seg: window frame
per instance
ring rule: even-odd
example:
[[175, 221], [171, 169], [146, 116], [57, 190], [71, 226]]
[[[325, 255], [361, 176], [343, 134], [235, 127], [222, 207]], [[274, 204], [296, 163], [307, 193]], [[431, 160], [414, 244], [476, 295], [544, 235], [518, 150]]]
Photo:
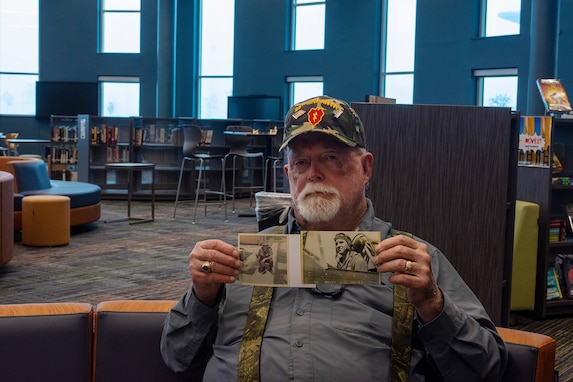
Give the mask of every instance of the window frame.
[[302, 97], [301, 99], [295, 98], [295, 88], [297, 84], [306, 83], [322, 83], [322, 90], [321, 94], [314, 94], [310, 95], [310, 97], [317, 96], [324, 95], [324, 76], [287, 76], [286, 79], [288, 90], [288, 108], [289, 108], [296, 103], [304, 100], [310, 98], [308, 97]]
[[[36, 33], [34, 37], [35, 50], [35, 63], [30, 65], [30, 69], [36, 69], [32, 71], [21, 71], [22, 66], [16, 64], [17, 68], [9, 65], [5, 68], [0, 67], [0, 76], [20, 77], [23, 78], [21, 89], [26, 87], [24, 86], [29, 83], [29, 77], [35, 77], [34, 83], [39, 80], [39, 0], [35, 0], [35, 4], [29, 2], [35, 6], [30, 19], [30, 25], [36, 29]], [[29, 109], [24, 106], [23, 112], [14, 112], [15, 108], [11, 110], [0, 110], [0, 115], [29, 116], [33, 116], [36, 114], [35, 101], [35, 85], [32, 90], [31, 100], [24, 96], [23, 104], [30, 104]], [[23, 49], [27, 49], [29, 45], [28, 43], [18, 46], [18, 52], [13, 54], [16, 58], [20, 57]], [[3, 59], [12, 57], [11, 52], [6, 50], [1, 53]], [[14, 0], [14, 4], [22, 5], [20, 0]], [[5, 2], [6, 8], [2, 8], [0, 11], [8, 10], [8, 3]], [[26, 3], [26, 14], [31, 12]], [[3, 94], [0, 94], [0, 108], [2, 103]], [[7, 31], [6, 35], [12, 34]], [[15, 103], [19, 104], [17, 98]]]
[[[294, 51], [320, 50], [324, 50], [326, 45], [326, 12], [327, 0], [291, 0], [291, 5], [290, 9], [291, 13], [290, 22], [291, 33], [290, 34], [290, 43], [289, 50]], [[297, 48], [297, 31], [298, 19], [297, 21], [298, 10], [307, 7], [317, 7], [320, 6], [324, 7], [324, 16], [323, 23], [324, 27], [323, 32], [322, 46], [303, 48]]]
[[498, 1], [500, 0], [481, 0], [480, 5], [479, 35], [480, 37], [485, 38], [490, 38], [504, 36], [512, 36], [521, 34], [521, 10], [522, 0], [519, 0], [520, 4], [519, 15], [520, 13], [518, 25], [516, 33], [496, 34], [488, 34], [488, 11], [490, 2]]
[[[125, 9], [106, 9], [105, 5], [107, 0], [99, 0], [99, 18], [98, 28], [99, 26], [98, 35], [99, 40], [98, 47], [98, 52], [104, 54], [141, 54], [141, 0], [139, 0], [139, 10]], [[105, 47], [106, 21], [106, 14], [139, 14], [139, 20], [138, 43], [137, 51], [107, 51], [104, 49]]]
[[[515, 108], [512, 107], [512, 110], [517, 110], [518, 98], [519, 94], [518, 91], [519, 81], [519, 77], [518, 68], [499, 68], [497, 69], [475, 69], [472, 74], [476, 81], [476, 105], [483, 107], [485, 103], [484, 100], [484, 90], [485, 80], [489, 78], [511, 77], [515, 77], [516, 81], [515, 97]], [[507, 106], [499, 106], [502, 107], [509, 107]], [[489, 107], [495, 107], [493, 106], [486, 106]]]
[[[221, 115], [216, 114], [215, 116], [209, 114], [205, 114], [204, 105], [210, 101], [205, 97], [211, 97], [212, 93], [206, 94], [203, 92], [204, 84], [206, 81], [219, 79], [231, 81], [231, 86], [226, 97], [233, 95], [234, 65], [233, 59], [234, 53], [231, 55], [230, 70], [230, 74], [220, 74], [208, 72], [210, 74], [204, 74], [203, 69], [204, 28], [203, 29], [204, 15], [204, 8], [203, 3], [210, 0], [201, 0], [199, 3], [199, 15], [198, 38], [198, 53], [197, 64], [198, 68], [197, 73], [197, 87], [196, 108], [198, 118], [219, 118], [226, 119], [228, 112], [228, 105], [226, 101], [216, 109], [221, 110]], [[234, 46], [234, 28], [229, 28], [232, 35], [233, 42], [232, 46]], [[233, 11], [233, 23], [234, 21], [235, 14]], [[220, 36], [216, 34], [215, 38], [220, 38]], [[222, 93], [217, 95], [222, 98]], [[233, 9], [235, 9], [234, 4], [234, 0], [233, 1]]]
[[[387, 98], [395, 98], [397, 103], [413, 103], [415, 76], [415, 44], [416, 28], [417, 6], [417, 0], [414, 1], [414, 16], [411, 21], [413, 29], [412, 36], [413, 41], [411, 41], [413, 50], [412, 54], [412, 62], [408, 64], [408, 68], [395, 68], [395, 70], [387, 71], [388, 59], [388, 55], [389, 37], [397, 37], [398, 33], [391, 34], [389, 30], [389, 20], [394, 20], [396, 15], [393, 12], [391, 15], [390, 2], [393, 0], [384, 0], [382, 8], [382, 23], [381, 54], [382, 56], [380, 62], [379, 94]], [[412, 86], [410, 90], [409, 88], [410, 96], [407, 101], [392, 94], [388, 94], [387, 89], [389, 78], [406, 75], [411, 77]]]
[[[99, 92], [100, 92], [99, 101], [99, 115], [105, 117], [128, 117], [139, 116], [141, 109], [141, 82], [139, 76], [98, 76]], [[104, 83], [114, 83], [118, 84], [122, 83], [127, 84], [131, 84], [136, 83], [139, 87], [137, 106], [137, 113], [128, 113], [131, 115], [109, 115], [103, 112], [105, 108], [104, 99], [105, 95], [104, 88]]]

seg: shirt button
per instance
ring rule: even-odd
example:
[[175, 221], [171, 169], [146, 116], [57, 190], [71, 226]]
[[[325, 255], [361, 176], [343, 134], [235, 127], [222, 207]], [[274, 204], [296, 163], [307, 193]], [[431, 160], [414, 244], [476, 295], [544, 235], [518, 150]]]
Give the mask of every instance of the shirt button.
[[296, 314], [299, 316], [303, 316], [304, 315], [304, 311], [300, 310], [297, 310]]
[[301, 347], [303, 346], [303, 342], [299, 340], [298, 339], [295, 343], [295, 344], [297, 347]]

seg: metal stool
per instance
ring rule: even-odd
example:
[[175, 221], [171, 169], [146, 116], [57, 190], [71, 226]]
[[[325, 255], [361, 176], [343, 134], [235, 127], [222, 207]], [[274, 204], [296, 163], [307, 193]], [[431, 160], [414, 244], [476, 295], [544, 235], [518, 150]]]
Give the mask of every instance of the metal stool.
[[[207, 195], [212, 194], [219, 195], [219, 199], [218, 203], [223, 205], [225, 210], [225, 221], [227, 221], [225, 174], [224, 170], [226, 157], [223, 155], [214, 155], [207, 153], [198, 152], [198, 146], [201, 140], [202, 131], [198, 126], [192, 125], [187, 126], [182, 126], [184, 136], [183, 153], [183, 159], [181, 164], [174, 211], [173, 217], [175, 218], [179, 199], [180, 190], [186, 162], [191, 161], [192, 163], [199, 162], [197, 179], [197, 183], [195, 191], [195, 198], [193, 219], [191, 224], [195, 224], [196, 218], [197, 208], [199, 204], [199, 196], [201, 192], [201, 182], [203, 182], [203, 203], [205, 210], [205, 217], [207, 212], [207, 204], [212, 204], [207, 201]], [[209, 162], [215, 159], [221, 160], [221, 166], [222, 172], [220, 190], [207, 189], [206, 172], [210, 170], [207, 166]]]
[[[250, 152], [245, 149], [251, 142], [254, 136], [251, 126], [244, 126], [230, 125], [225, 132], [226, 141], [230, 147], [230, 151], [225, 155], [224, 162], [225, 169], [228, 157], [233, 157], [232, 176], [232, 185], [230, 197], [233, 199], [232, 208], [233, 214], [235, 211], [235, 199], [237, 190], [250, 190], [250, 207], [252, 207], [252, 202], [256, 190], [261, 191], [265, 188], [264, 184], [258, 185], [254, 184], [255, 172], [255, 167], [248, 165], [253, 159], [260, 158], [260, 167], [262, 179], [264, 181], [264, 152]], [[238, 169], [236, 161], [238, 157], [243, 159], [243, 165], [247, 162], [247, 167], [240, 166], [246, 171], [247, 178], [250, 180], [250, 185], [237, 184], [236, 174]], [[242, 175], [241, 179], [246, 177]]]
[[[282, 169], [283, 157], [281, 156], [268, 156], [265, 163], [265, 168], [264, 183], [265, 187], [264, 191], [267, 191], [268, 173], [270, 171], [272, 171], [272, 182], [273, 186], [272, 188], [272, 192], [277, 192], [277, 178], [276, 169]], [[270, 168], [269, 166], [270, 163]]]

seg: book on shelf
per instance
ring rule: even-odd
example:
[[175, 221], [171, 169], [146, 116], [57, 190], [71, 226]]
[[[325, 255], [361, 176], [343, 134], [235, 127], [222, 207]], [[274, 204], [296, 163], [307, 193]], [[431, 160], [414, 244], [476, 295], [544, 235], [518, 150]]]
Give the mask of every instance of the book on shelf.
[[549, 238], [550, 242], [557, 242], [564, 241], [566, 238], [566, 222], [563, 220], [551, 220], [550, 222], [549, 233]]
[[557, 276], [563, 296], [569, 299], [573, 299], [573, 254], [558, 254], [555, 261], [555, 265]]
[[51, 131], [51, 142], [77, 142], [78, 137], [77, 134], [77, 127], [73, 126], [52, 126]]
[[562, 298], [562, 293], [557, 276], [556, 269], [553, 267], [548, 268], [547, 281], [546, 299], [549, 300], [559, 299]]
[[555, 175], [559, 174], [563, 172], [563, 166], [556, 153], [554, 152], [553, 151], [552, 160], [553, 158], [552, 167], [552, 174]]
[[567, 225], [569, 233], [573, 234], [573, 204], [569, 203], [565, 205], [565, 207], [567, 218], [568, 225]]
[[559, 79], [537, 79], [536, 83], [546, 110], [549, 114], [557, 114], [570, 113], [572, 110], [571, 105], [564, 87]]

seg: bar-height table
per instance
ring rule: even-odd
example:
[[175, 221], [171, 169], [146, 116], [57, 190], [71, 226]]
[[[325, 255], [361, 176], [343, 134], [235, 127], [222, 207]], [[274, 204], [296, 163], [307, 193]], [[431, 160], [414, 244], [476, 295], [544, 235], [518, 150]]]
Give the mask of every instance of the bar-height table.
[[[16, 147], [21, 144], [47, 144], [52, 142], [48, 139], [39, 139], [19, 138], [10, 138], [5, 140], [10, 144], [14, 144], [17, 146]], [[18, 153], [17, 149], [16, 149], [14, 154], [19, 155], [16, 153]]]
[[[114, 219], [106, 222], [127, 221], [125, 220], [133, 221], [129, 224], [136, 224], [154, 221], [155, 201], [155, 163], [140, 163], [127, 162], [123, 163], [109, 163], [105, 164], [106, 175], [109, 170], [128, 171], [127, 190], [128, 194], [127, 207], [127, 218]], [[147, 170], [151, 170], [152, 177], [151, 180], [151, 218], [137, 218], [131, 216], [131, 202], [134, 190], [134, 177], [133, 175], [134, 171], [144, 171]]]

